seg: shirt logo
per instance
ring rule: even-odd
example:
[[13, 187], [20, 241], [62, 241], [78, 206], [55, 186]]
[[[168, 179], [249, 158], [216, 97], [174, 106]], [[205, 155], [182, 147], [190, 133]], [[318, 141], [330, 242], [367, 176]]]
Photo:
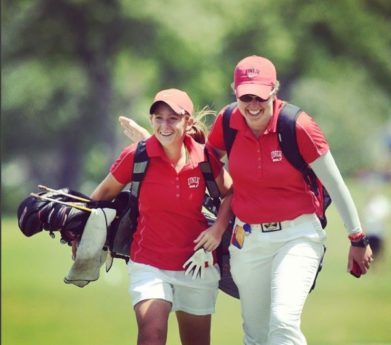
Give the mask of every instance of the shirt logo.
[[200, 180], [200, 177], [189, 177], [188, 180], [188, 185], [190, 189], [198, 188]]
[[271, 156], [272, 162], [278, 162], [282, 161], [282, 151], [280, 150], [273, 150], [275, 151], [271, 151]]

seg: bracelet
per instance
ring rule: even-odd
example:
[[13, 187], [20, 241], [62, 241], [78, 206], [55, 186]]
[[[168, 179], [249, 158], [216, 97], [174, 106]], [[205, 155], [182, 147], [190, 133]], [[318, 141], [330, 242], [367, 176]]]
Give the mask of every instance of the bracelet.
[[351, 242], [351, 246], [356, 247], [366, 248], [369, 243], [369, 240], [365, 233], [361, 232], [357, 234], [350, 235], [349, 238]]

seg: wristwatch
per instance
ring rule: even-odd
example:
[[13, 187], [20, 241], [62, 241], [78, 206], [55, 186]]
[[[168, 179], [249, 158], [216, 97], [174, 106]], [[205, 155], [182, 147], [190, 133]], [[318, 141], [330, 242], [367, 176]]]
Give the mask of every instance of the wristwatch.
[[355, 247], [359, 247], [364, 248], [369, 244], [369, 240], [367, 236], [366, 236], [363, 232], [361, 236], [349, 237], [351, 242], [351, 245]]

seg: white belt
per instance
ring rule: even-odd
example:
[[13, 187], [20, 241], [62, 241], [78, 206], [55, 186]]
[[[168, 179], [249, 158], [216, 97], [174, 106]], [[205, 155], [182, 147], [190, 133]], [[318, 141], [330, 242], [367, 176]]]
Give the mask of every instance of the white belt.
[[306, 214], [298, 217], [292, 220], [277, 222], [262, 223], [252, 224], [248, 224], [242, 221], [237, 218], [237, 220], [245, 229], [248, 225], [251, 229], [251, 231], [256, 231], [256, 230], [264, 232], [271, 232], [278, 231], [291, 227], [295, 226], [309, 220], [313, 218], [314, 214]]

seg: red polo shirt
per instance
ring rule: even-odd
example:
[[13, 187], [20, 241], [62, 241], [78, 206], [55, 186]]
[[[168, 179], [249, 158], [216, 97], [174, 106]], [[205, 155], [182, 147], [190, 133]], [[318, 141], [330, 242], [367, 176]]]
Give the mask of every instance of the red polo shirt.
[[[273, 116], [266, 131], [257, 139], [246, 123], [238, 108], [234, 110], [231, 117], [230, 126], [238, 131], [229, 158], [229, 171], [233, 179], [233, 189], [232, 208], [235, 215], [244, 222], [251, 223], [259, 223], [290, 220], [304, 214], [314, 213], [318, 204], [317, 200], [306, 184], [301, 173], [292, 166], [283, 155], [279, 145], [276, 131], [277, 119], [283, 104], [281, 100], [275, 99]], [[297, 138], [300, 151], [305, 161], [311, 163], [330, 149], [323, 134], [317, 125], [309, 115], [303, 112], [298, 118], [296, 126], [297, 130]], [[222, 110], [216, 119], [208, 138], [208, 143], [217, 148], [226, 151], [223, 137]]]
[[[186, 136], [184, 141], [189, 153], [189, 163], [185, 165], [181, 171], [177, 173], [171, 164], [158, 140], [153, 136], [146, 141], [146, 147], [150, 162], [142, 184], [139, 199], [139, 214], [138, 224], [131, 247], [131, 259], [136, 262], [151, 265], [161, 269], [172, 270], [183, 270], [182, 266], [187, 259], [193, 254], [194, 240], [201, 232], [207, 228], [207, 223], [201, 211], [206, 185], [201, 171], [198, 164], [205, 160], [203, 146], [197, 143], [190, 137]], [[120, 183], [125, 184], [131, 182], [132, 178], [133, 163], [136, 145], [131, 145], [123, 150], [119, 157], [111, 167], [110, 172]], [[211, 156], [210, 160], [214, 176], [218, 175], [223, 165]]]

